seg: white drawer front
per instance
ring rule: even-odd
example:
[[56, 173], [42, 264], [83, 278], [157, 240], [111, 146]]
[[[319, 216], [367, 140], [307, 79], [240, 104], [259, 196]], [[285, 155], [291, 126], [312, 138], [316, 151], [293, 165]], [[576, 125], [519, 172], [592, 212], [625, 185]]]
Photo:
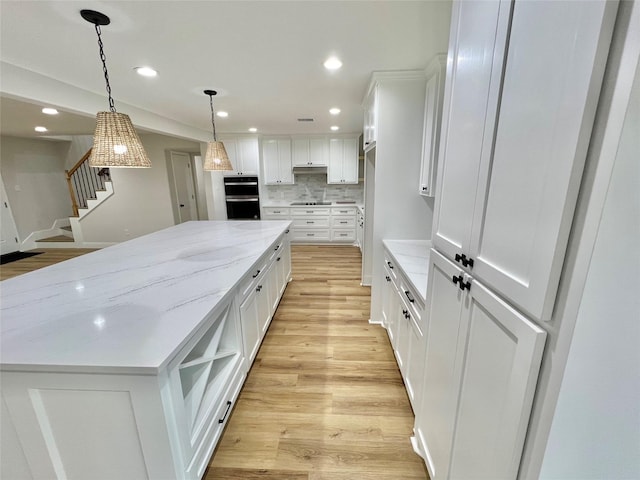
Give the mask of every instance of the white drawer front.
[[355, 229], [347, 229], [343, 230], [332, 230], [332, 236], [331, 241], [341, 242], [343, 241], [348, 242], [353, 242], [355, 239]]
[[299, 208], [291, 208], [291, 215], [296, 216], [310, 216], [308, 215], [317, 216], [329, 216], [332, 210], [328, 207], [319, 208], [317, 207], [301, 207]]
[[328, 228], [330, 224], [329, 217], [310, 217], [294, 218], [292, 223], [296, 229], [301, 228]]
[[292, 241], [330, 241], [330, 233], [328, 229], [323, 230], [299, 229], [294, 229], [293, 234]]
[[331, 210], [332, 215], [355, 215], [356, 213], [357, 208], [355, 207], [332, 207]]
[[355, 217], [351, 216], [343, 216], [341, 217], [333, 217], [332, 220], [332, 226], [336, 228], [351, 228], [355, 226]]
[[277, 216], [288, 217], [290, 214], [290, 208], [288, 207], [264, 207], [264, 215], [267, 216]]

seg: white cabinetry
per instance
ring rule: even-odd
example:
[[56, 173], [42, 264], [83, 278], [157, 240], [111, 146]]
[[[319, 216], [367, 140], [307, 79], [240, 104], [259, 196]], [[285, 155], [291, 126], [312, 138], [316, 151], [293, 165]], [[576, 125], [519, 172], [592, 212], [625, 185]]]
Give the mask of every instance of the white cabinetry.
[[364, 230], [364, 216], [361, 210], [358, 207], [356, 215], [356, 243], [362, 253], [363, 248]]
[[352, 206], [333, 206], [331, 209], [331, 238], [332, 242], [343, 242], [354, 243], [356, 240], [356, 212], [357, 208]]
[[331, 240], [330, 220], [331, 211], [330, 207], [297, 207], [291, 209], [292, 221], [292, 241], [297, 242], [326, 242]]
[[546, 333], [496, 296], [480, 283], [436, 251], [432, 249], [427, 298], [429, 324], [424, 365], [424, 387], [416, 417], [416, 433], [431, 477], [435, 480], [450, 478], [516, 478], [545, 341]]
[[326, 137], [293, 137], [292, 143], [293, 145], [293, 166], [326, 166], [328, 162], [328, 143]]
[[287, 138], [271, 138], [265, 137], [262, 142], [264, 183], [268, 185], [293, 184], [294, 182], [292, 171], [291, 140]]
[[364, 145], [364, 150], [367, 151], [375, 146], [377, 137], [378, 111], [378, 88], [376, 84], [372, 84], [368, 93], [363, 103], [364, 111], [363, 141]]
[[434, 246], [535, 319], [549, 319], [552, 310], [595, 112], [613, 18], [616, 6], [610, 2], [519, 2], [515, 7], [507, 0], [499, 2], [458, 2], [453, 7], [440, 156], [444, 166], [438, 169], [437, 196], [434, 213]]
[[424, 126], [419, 193], [426, 196], [435, 196], [435, 185], [439, 150], [439, 145], [446, 67], [446, 55], [442, 54], [433, 58], [425, 70], [427, 80], [425, 98]]
[[358, 184], [358, 137], [350, 138], [329, 138], [329, 162], [327, 174], [327, 184]]
[[259, 150], [258, 139], [254, 137], [221, 137], [230, 160], [234, 169], [233, 171], [224, 172], [224, 176], [243, 175], [259, 175]]
[[382, 310], [383, 324], [387, 330], [394, 352], [411, 404], [415, 411], [422, 390], [425, 346], [424, 338], [425, 326], [424, 305], [423, 300], [409, 283], [398, 265], [385, 249], [384, 265], [383, 270], [385, 283], [383, 287]]

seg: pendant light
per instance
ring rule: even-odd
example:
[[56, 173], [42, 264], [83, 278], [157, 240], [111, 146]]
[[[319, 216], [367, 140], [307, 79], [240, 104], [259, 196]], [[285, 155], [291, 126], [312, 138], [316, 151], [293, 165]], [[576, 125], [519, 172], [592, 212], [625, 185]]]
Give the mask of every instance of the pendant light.
[[90, 166], [99, 168], [128, 167], [138, 168], [143, 167], [151, 167], [151, 162], [138, 136], [128, 115], [116, 112], [110, 86], [102, 40], [100, 26], [110, 24], [109, 17], [99, 12], [91, 10], [80, 10], [81, 17], [94, 25], [98, 38], [99, 52], [102, 63], [109, 103], [110, 111], [98, 112], [94, 137], [94, 141], [89, 162]]
[[208, 142], [203, 168], [204, 170], [213, 171], [232, 171], [233, 167], [228, 157], [226, 150], [222, 141], [217, 141], [215, 126], [213, 102], [213, 97], [218, 93], [213, 90], [205, 90], [204, 93], [210, 97], [211, 116], [213, 131], [213, 142]]

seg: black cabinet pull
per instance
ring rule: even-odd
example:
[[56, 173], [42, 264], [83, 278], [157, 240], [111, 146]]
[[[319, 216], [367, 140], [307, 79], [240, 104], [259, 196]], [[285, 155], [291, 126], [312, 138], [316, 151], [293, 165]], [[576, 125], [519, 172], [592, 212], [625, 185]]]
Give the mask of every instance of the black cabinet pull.
[[455, 257], [454, 256], [456, 262], [460, 263], [463, 257], [462, 255], [458, 254], [456, 254]]
[[285, 234], [288, 234], [290, 230], [288, 228], [285, 232]]
[[411, 317], [409, 313], [406, 313], [405, 315], [405, 319], [410, 319]]
[[392, 269], [394, 268], [392, 264], [390, 264], [392, 263], [388, 261], [387, 263], [389, 268]]
[[460, 263], [465, 267], [473, 268], [474, 262], [475, 261], [471, 258], [467, 258], [465, 254], [456, 254], [454, 258], [456, 262]]
[[461, 275], [457, 276], [453, 276], [452, 279], [454, 284], [458, 284], [460, 290], [464, 291], [465, 289], [470, 290], [470, 286], [471, 286], [470, 282], [464, 282], [464, 277]]
[[391, 281], [391, 278], [389, 276], [385, 276], [386, 281], [389, 282]]
[[281, 259], [281, 257], [277, 257], [276, 261], [280, 261]]
[[277, 251], [279, 249], [279, 245], [277, 246], [276, 246], [274, 250]]
[[254, 278], [255, 278], [259, 275], [261, 270], [258, 269], [256, 273], [251, 277]]
[[259, 292], [261, 291], [262, 287], [262, 285], [258, 285], [256, 288], [256, 291]]
[[223, 418], [219, 419], [219, 424], [225, 423], [224, 422], [229, 412], [231, 407], [232, 403], [231, 401], [227, 401], [227, 407], [224, 414]]
[[407, 313], [408, 315], [408, 310], [404, 309], [403, 308], [402, 312], [406, 319]]
[[415, 299], [414, 298], [408, 290], [404, 292], [408, 299], [410, 303], [414, 303]]
[[422, 191], [426, 191], [427, 189], [428, 188], [423, 186], [422, 189]]

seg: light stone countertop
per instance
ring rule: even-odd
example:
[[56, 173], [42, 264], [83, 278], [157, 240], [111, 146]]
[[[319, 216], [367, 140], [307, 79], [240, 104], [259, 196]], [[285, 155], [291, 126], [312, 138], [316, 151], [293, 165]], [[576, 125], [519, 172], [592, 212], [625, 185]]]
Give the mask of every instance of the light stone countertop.
[[408, 280], [424, 302], [426, 302], [427, 282], [428, 276], [431, 241], [413, 240], [383, 240], [383, 245], [391, 255]]
[[209, 313], [235, 293], [234, 287], [289, 226], [290, 221], [199, 221], [188, 222], [10, 279], [0, 282], [0, 366], [1, 370], [124, 373], [156, 373], [166, 365], [205, 321]]

